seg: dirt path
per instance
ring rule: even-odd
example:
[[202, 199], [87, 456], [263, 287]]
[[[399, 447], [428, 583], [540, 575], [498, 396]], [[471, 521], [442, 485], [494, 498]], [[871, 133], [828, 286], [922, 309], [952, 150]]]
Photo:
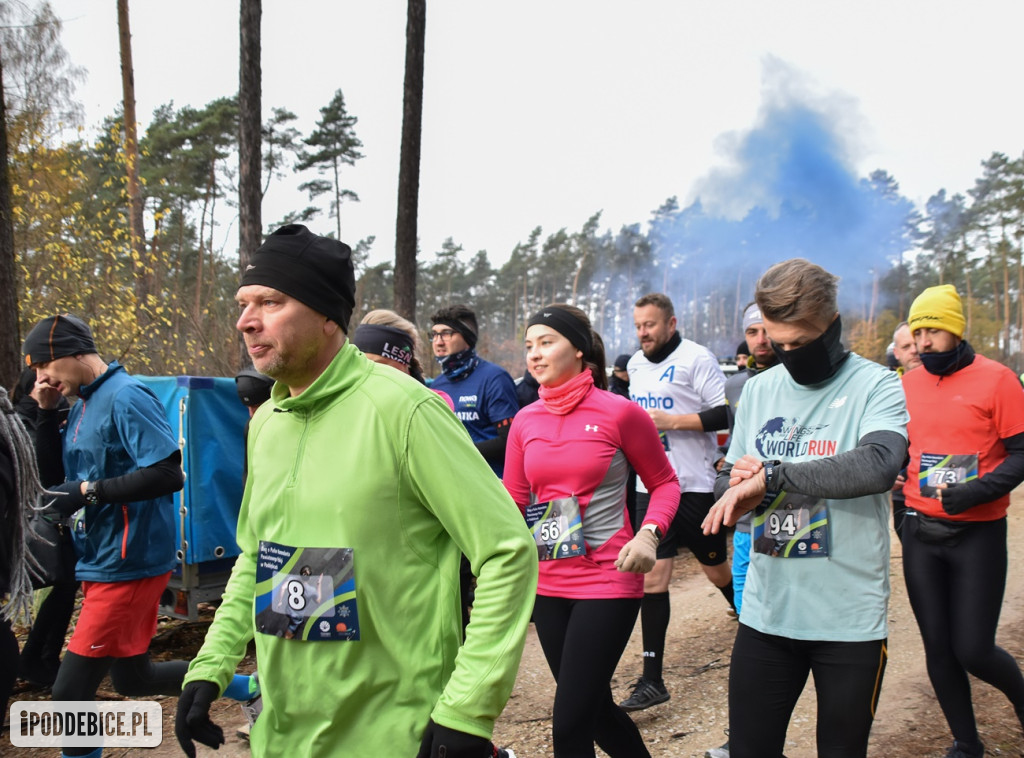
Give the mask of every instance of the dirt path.
[[[666, 704], [633, 714], [653, 758], [699, 758], [726, 739], [728, 669], [736, 623], [727, 618], [721, 594], [708, 583], [694, 558], [688, 555], [677, 560], [671, 587], [673, 613], [667, 642], [665, 676], [672, 699]], [[889, 659], [868, 755], [890, 758], [921, 758], [944, 755], [952, 740], [927, 677], [921, 640], [907, 597], [903, 578], [900, 545], [893, 534], [891, 581]], [[532, 628], [517, 684], [496, 731], [496, 742], [513, 747], [518, 756], [551, 756], [550, 715], [553, 682]], [[1014, 493], [1009, 522], [1010, 569], [998, 638], [999, 645], [1024, 662], [1024, 508], [1024, 488]], [[989, 755], [1024, 756], [1024, 741], [1018, 721], [1002, 693], [974, 679], [974, 701], [981, 735]], [[796, 709], [788, 733], [786, 755], [790, 758], [815, 758], [815, 707], [813, 683], [809, 683]], [[642, 666], [639, 623], [612, 683], [616, 693], [625, 697]]]
[[[667, 644], [665, 675], [672, 698], [667, 704], [634, 714], [653, 758], [698, 758], [725, 740], [728, 669], [736, 623], [727, 617], [722, 595], [707, 582], [695, 560], [689, 555], [678, 559], [672, 582], [672, 616]], [[889, 661], [868, 755], [889, 758], [924, 758], [943, 756], [952, 739], [927, 680], [921, 643], [903, 583], [900, 546], [894, 536], [891, 576], [893, 594], [890, 609]], [[532, 626], [514, 692], [496, 727], [496, 742], [513, 748], [519, 758], [541, 758], [551, 755], [550, 712], [554, 685]], [[1024, 491], [1015, 492], [1009, 523], [1010, 569], [998, 640], [1019, 661], [1024, 660], [1024, 509]], [[1015, 716], [1002, 694], [985, 684], [974, 681], [974, 700], [982, 738], [991, 756], [1024, 756], [1024, 740]], [[814, 758], [815, 707], [810, 683], [796, 710], [789, 732], [786, 753], [789, 758]], [[215, 720], [224, 726], [228, 741], [217, 753], [199, 746], [199, 755], [220, 758], [249, 758], [248, 744], [234, 733], [245, 722], [236, 703], [221, 700], [214, 706]], [[105, 758], [176, 758], [183, 755], [173, 737], [174, 698], [159, 698], [165, 714], [163, 745], [154, 749], [113, 749], [105, 752]], [[191, 654], [201, 641], [204, 625], [166, 624], [155, 647], [170, 658]], [[624, 696], [642, 667], [639, 624], [612, 684], [617, 694]], [[0, 743], [0, 756], [54, 756], [54, 750], [14, 749], [5, 735]], [[45, 697], [44, 693], [22, 690], [14, 698], [31, 699]]]

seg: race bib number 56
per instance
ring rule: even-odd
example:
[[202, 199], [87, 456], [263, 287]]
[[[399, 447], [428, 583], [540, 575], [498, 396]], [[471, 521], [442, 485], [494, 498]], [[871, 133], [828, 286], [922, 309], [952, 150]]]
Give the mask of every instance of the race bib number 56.
[[542, 503], [534, 503], [527, 506], [525, 510], [526, 521], [532, 532], [538, 549], [538, 559], [542, 561], [576, 557], [586, 554], [582, 530], [582, 522], [578, 500], [573, 496]]

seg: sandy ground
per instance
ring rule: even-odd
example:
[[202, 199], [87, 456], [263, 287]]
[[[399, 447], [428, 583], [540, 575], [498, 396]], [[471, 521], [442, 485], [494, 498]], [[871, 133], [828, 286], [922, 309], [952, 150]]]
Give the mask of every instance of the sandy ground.
[[[736, 622], [728, 619], [722, 595], [708, 583], [695, 560], [688, 554], [677, 559], [671, 587], [673, 614], [667, 642], [665, 676], [672, 699], [663, 705], [634, 714], [653, 758], [695, 758], [725, 740], [728, 669]], [[891, 575], [893, 593], [890, 609], [889, 661], [868, 755], [891, 758], [942, 757], [952, 740], [927, 678], [920, 638], [906, 596], [902, 573], [900, 547], [894, 536]], [[514, 692], [496, 727], [495, 742], [513, 748], [519, 758], [551, 756], [550, 721], [553, 682], [532, 626]], [[1024, 491], [1016, 491], [1009, 521], [1010, 568], [998, 642], [1019, 660], [1024, 659], [1024, 561], [1018, 557], [1024, 554]], [[1024, 739], [1012, 710], [1002, 694], [985, 684], [974, 681], [974, 700], [982, 738], [991, 756], [1024, 756]], [[789, 758], [815, 757], [815, 709], [813, 684], [809, 683], [791, 721], [786, 752]], [[221, 758], [248, 757], [248, 743], [235, 734], [244, 719], [237, 703], [221, 700], [214, 707], [215, 720], [224, 726], [228, 741], [217, 753], [199, 745], [199, 755]], [[180, 657], [197, 649], [206, 624], [164, 623], [153, 648], [157, 656]], [[183, 755], [172, 734], [176, 698], [159, 698], [165, 715], [163, 744], [155, 749], [109, 749], [104, 757], [136, 757], [169, 758]], [[612, 683], [617, 695], [626, 696], [642, 665], [639, 624]], [[6, 733], [0, 743], [0, 756], [55, 756], [55, 750], [13, 748]], [[46, 693], [22, 687], [14, 699], [45, 699]]]

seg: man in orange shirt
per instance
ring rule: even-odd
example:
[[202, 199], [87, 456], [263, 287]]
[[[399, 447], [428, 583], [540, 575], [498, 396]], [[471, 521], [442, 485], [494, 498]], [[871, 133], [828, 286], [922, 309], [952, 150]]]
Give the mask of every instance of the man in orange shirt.
[[1024, 679], [1014, 658], [994, 643], [1004, 592], [1007, 568], [1006, 515], [1010, 492], [1024, 479], [1024, 391], [1011, 370], [976, 353], [964, 338], [965, 322], [959, 295], [951, 284], [926, 289], [912, 304], [908, 320], [924, 370], [905, 372], [903, 380], [909, 414], [910, 460], [904, 492], [908, 509], [903, 529], [903, 563], [908, 595], [923, 638], [929, 676], [955, 740], [946, 758], [979, 758], [985, 754], [974, 719], [968, 672], [1004, 692], [1024, 724]]

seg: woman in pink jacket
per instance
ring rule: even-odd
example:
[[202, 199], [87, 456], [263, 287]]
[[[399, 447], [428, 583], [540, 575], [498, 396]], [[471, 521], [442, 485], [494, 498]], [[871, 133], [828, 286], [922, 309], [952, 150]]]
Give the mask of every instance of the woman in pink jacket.
[[[554, 758], [594, 757], [594, 742], [612, 758], [642, 758], [649, 755], [635, 723], [614, 702], [609, 683], [633, 628], [643, 593], [643, 574], [653, 568], [658, 541], [671, 522], [679, 501], [679, 486], [651, 418], [638, 405], [607, 391], [603, 344], [583, 311], [568, 305], [551, 305], [533, 315], [525, 337], [528, 369], [540, 384], [540, 401], [523, 408], [511, 423], [503, 481], [533, 531], [541, 561], [534, 618], [539, 639], [557, 684], [553, 712]], [[638, 533], [634, 533], [625, 506], [625, 488], [630, 463], [652, 496], [647, 516]]]

